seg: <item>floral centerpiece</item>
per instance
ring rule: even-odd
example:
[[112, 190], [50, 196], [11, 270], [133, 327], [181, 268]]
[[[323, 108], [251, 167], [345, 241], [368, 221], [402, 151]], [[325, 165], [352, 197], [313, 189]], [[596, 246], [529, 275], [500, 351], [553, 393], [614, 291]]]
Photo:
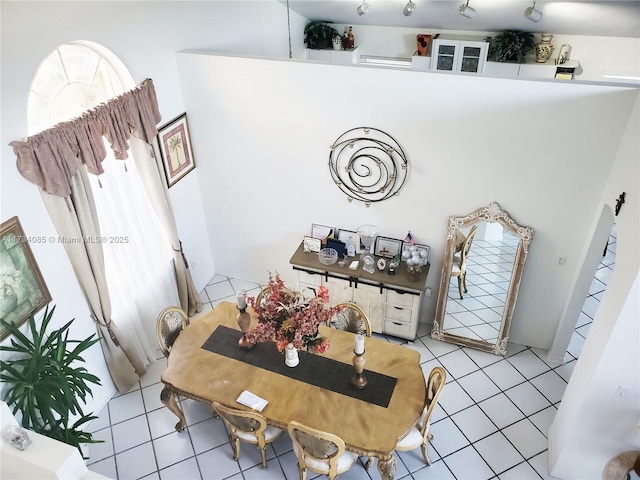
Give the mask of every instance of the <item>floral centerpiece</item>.
[[319, 287], [318, 292], [309, 299], [300, 292], [290, 291], [279, 276], [270, 274], [266, 293], [259, 305], [254, 297], [248, 297], [247, 301], [253, 308], [258, 318], [258, 325], [247, 332], [246, 336], [251, 343], [274, 341], [279, 351], [283, 351], [289, 343], [298, 350], [310, 349], [317, 353], [324, 353], [329, 347], [329, 341], [319, 335], [319, 325], [326, 325], [329, 319], [340, 311], [340, 307], [325, 307], [329, 300], [328, 289], [323, 286]]

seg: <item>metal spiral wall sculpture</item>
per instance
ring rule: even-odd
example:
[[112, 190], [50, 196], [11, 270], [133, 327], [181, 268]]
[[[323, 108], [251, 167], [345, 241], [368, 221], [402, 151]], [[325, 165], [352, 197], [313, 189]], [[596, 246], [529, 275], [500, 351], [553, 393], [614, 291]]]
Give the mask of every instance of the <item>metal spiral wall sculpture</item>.
[[354, 200], [363, 201], [368, 208], [373, 202], [379, 202], [397, 195], [405, 182], [408, 170], [408, 162], [405, 154], [401, 147], [395, 139], [381, 130], [369, 127], [358, 127], [347, 131], [338, 137], [330, 148], [329, 161], [329, 168], [333, 179], [336, 184], [346, 195], [349, 202]]

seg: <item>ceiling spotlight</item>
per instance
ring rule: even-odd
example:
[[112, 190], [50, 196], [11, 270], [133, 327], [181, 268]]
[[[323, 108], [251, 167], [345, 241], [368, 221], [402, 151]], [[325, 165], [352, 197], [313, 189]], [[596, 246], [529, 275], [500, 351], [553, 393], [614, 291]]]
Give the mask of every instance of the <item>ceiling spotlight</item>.
[[407, 4], [404, 6], [403, 13], [406, 17], [411, 16], [414, 11], [416, 6], [414, 2], [411, 0], [409, 0]]
[[362, 15], [366, 14], [369, 10], [369, 4], [367, 4], [365, 0], [363, 0], [363, 2], [357, 9], [357, 11], [358, 15]]
[[535, 6], [536, 1], [533, 1], [533, 5], [530, 7], [526, 8], [524, 13], [525, 17], [534, 22], [536, 22], [540, 21], [542, 17], [542, 13], [541, 11], [536, 9]]
[[467, 0], [466, 4], [461, 4], [458, 10], [458, 13], [467, 18], [473, 18], [476, 12], [473, 8], [469, 6], [469, 0]]

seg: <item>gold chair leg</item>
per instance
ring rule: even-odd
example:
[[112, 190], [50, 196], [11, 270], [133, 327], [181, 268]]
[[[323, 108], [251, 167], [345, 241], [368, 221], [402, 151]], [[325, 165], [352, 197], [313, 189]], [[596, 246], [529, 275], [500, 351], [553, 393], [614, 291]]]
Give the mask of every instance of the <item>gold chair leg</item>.
[[369, 470], [373, 463], [373, 457], [368, 457], [368, 459], [366, 463], [365, 464], [365, 469], [368, 470]]
[[259, 448], [261, 452], [262, 460], [262, 468], [267, 468], [267, 463], [265, 450], [266, 446], [265, 448]]
[[299, 480], [306, 480], [306, 467], [302, 467], [301, 468], [300, 463], [298, 463], [299, 475]]
[[432, 463], [428, 455], [428, 443], [423, 443], [421, 446], [422, 454], [426, 464], [427, 464], [429, 467]]
[[462, 280], [460, 276], [459, 275], [457, 279], [458, 281], [458, 287], [459, 291], [460, 299], [463, 299], [462, 284]]
[[233, 452], [233, 460], [237, 461], [239, 457], [239, 453], [240, 445], [239, 439], [232, 434], [230, 432], [229, 437], [230, 441]]
[[465, 293], [469, 293], [468, 292], [466, 284], [466, 272], [462, 277], [462, 281]]

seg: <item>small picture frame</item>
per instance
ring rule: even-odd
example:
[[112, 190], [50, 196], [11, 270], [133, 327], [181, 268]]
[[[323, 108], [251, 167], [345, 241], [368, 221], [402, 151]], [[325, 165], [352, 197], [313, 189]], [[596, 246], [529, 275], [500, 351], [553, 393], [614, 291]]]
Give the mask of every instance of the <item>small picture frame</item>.
[[[429, 253], [430, 247], [427, 245], [414, 244], [414, 248], [415, 246], [419, 255], [423, 260], [425, 264], [429, 261]], [[403, 242], [402, 248], [403, 256], [402, 254], [403, 260], [407, 260], [403, 257], [405, 257], [404, 252], [409, 250], [413, 246], [407, 242]]]
[[303, 250], [305, 253], [314, 252], [319, 252], [321, 248], [321, 240], [313, 237], [305, 236], [303, 240]]
[[311, 237], [322, 240], [329, 238], [335, 238], [336, 228], [334, 227], [317, 224], [312, 224]]
[[347, 247], [347, 254], [350, 256], [355, 256], [355, 254], [362, 252], [362, 247], [360, 241], [360, 237], [358, 233], [353, 231], [341, 229], [338, 232], [338, 239], [345, 243]]
[[187, 120], [187, 114], [183, 113], [169, 122], [158, 130], [158, 140], [159, 146], [168, 186], [171, 187], [195, 168], [195, 164]]
[[374, 254], [377, 256], [392, 258], [401, 252], [403, 241], [401, 240], [385, 237], [378, 236], [376, 238]]

